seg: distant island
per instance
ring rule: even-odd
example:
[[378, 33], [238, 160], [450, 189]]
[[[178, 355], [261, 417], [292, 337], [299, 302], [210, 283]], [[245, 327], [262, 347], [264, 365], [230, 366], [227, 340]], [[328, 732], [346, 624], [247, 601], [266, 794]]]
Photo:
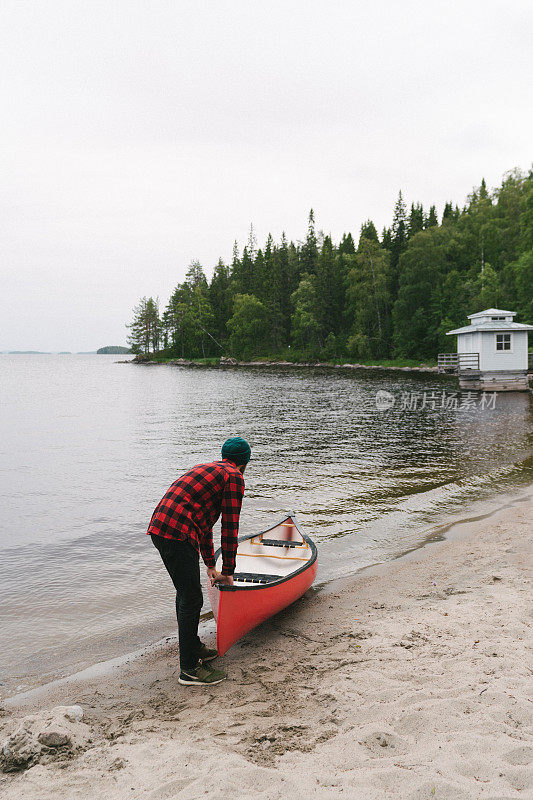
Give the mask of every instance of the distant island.
[[131, 354], [132, 352], [130, 348], [122, 346], [107, 346], [97, 349], [97, 354]]
[[[130, 348], [122, 346], [107, 346], [101, 348], [96, 351], [78, 351], [76, 355], [112, 354], [132, 354], [132, 350]], [[72, 354], [72, 351], [57, 351], [53, 352], [49, 351], [43, 351], [29, 350], [23, 351], [17, 350], [19, 351], [0, 351], [0, 354], [17, 355], [30, 355], [44, 354], [61, 355]]]

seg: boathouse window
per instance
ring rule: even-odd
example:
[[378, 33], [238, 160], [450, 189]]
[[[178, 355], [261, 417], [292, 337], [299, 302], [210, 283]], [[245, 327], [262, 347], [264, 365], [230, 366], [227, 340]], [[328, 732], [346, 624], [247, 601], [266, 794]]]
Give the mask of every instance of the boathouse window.
[[496, 334], [496, 351], [511, 351], [511, 333], [504, 333], [502, 334]]
[[506, 317], [504, 316], [492, 316], [491, 319], [491, 321], [501, 321], [506, 319]]

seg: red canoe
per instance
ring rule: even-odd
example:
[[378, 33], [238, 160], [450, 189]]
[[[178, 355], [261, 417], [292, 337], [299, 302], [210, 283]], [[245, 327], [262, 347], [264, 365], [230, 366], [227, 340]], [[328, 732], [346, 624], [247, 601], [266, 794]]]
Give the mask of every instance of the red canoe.
[[[213, 587], [208, 583], [208, 593], [217, 626], [217, 648], [219, 655], [225, 654], [234, 643], [256, 626], [300, 598], [314, 582], [317, 570], [317, 549], [313, 541], [299, 529], [295, 517], [291, 515], [273, 527], [261, 533], [239, 538], [233, 586], [222, 585]], [[222, 569], [222, 558], [220, 549], [215, 553], [217, 571]]]

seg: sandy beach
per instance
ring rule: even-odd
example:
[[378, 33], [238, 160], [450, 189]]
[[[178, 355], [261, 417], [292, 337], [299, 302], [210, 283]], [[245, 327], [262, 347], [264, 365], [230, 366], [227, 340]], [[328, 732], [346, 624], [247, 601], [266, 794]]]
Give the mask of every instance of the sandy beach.
[[31, 765], [26, 769], [0, 773], [0, 794], [4, 800], [47, 800], [51, 798], [149, 798], [153, 800], [211, 798], [327, 798], [433, 800], [508, 800], [533, 796], [533, 716], [531, 702], [531, 590], [532, 496], [526, 491], [496, 512], [452, 526], [445, 538], [399, 559], [314, 591], [238, 643], [220, 663], [229, 671], [229, 681], [210, 689], [178, 686], [176, 670], [176, 645], [174, 639], [101, 674], [52, 685], [5, 702], [0, 720], [3, 769]]

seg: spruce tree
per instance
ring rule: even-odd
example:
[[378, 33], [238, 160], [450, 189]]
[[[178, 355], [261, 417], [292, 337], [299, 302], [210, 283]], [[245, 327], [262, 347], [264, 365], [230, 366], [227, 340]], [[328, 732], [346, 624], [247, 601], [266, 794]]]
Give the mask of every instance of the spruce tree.
[[407, 227], [408, 239], [424, 229], [425, 225], [425, 217], [422, 204], [418, 203], [416, 205], [412, 203]]
[[238, 284], [239, 293], [246, 294], [253, 294], [254, 288], [254, 260], [255, 254], [253, 250], [252, 251], [253, 255], [251, 256], [247, 245], [244, 249], [240, 265], [239, 286]]
[[406, 248], [408, 236], [406, 210], [400, 190], [395, 207], [391, 232], [389, 283], [388, 287], [392, 302], [396, 299], [398, 291], [399, 273], [399, 261], [402, 254]]
[[[337, 249], [338, 254], [343, 255], [351, 255], [355, 253], [355, 246], [353, 238], [351, 233], [343, 234], [341, 241]], [[377, 232], [376, 235], [377, 238]]]
[[248, 235], [247, 249], [248, 255], [253, 262], [255, 259], [257, 248], [257, 240], [255, 234], [254, 227], [253, 229], [253, 224], [250, 224], [249, 237]]
[[[360, 236], [368, 240], [372, 241], [379, 242], [379, 240], [376, 228], [372, 220], [368, 219], [363, 223], [361, 227]], [[355, 253], [355, 247], [353, 252]]]
[[392, 232], [390, 228], [384, 227], [382, 232], [381, 243], [384, 248], [390, 252], [391, 252], [392, 248]]
[[313, 208], [311, 208], [308, 219], [308, 230], [306, 240], [301, 249], [300, 258], [301, 268], [301, 272], [305, 272], [309, 274], [315, 274], [318, 261], [318, 253], [317, 238], [315, 230], [315, 221]]
[[424, 229], [428, 229], [435, 226], [438, 226], [438, 219], [435, 204], [430, 207], [429, 213], [424, 223]]
[[[292, 308], [291, 303], [291, 296], [297, 287], [299, 278], [298, 269], [298, 259], [297, 254], [294, 254], [291, 261], [290, 253], [285, 232], [283, 232], [280, 245], [275, 252], [275, 259], [279, 272], [280, 294], [279, 298], [282, 323], [282, 343], [287, 344], [290, 340], [291, 312]], [[296, 270], [293, 276], [291, 272], [291, 262], [294, 266]]]
[[453, 206], [451, 202], [447, 202], [445, 205], [442, 217], [442, 224], [454, 221], [454, 215]]
[[300, 281], [302, 273], [301, 269], [300, 252], [297, 246], [291, 241], [288, 247], [288, 283], [290, 294], [296, 291]]
[[234, 294], [241, 290], [241, 276], [242, 266], [239, 254], [238, 242], [235, 240], [233, 247], [231, 270], [231, 288]]
[[330, 236], [325, 236], [319, 255], [315, 284], [317, 301], [317, 307], [316, 316], [319, 322], [321, 342], [325, 342], [330, 333], [334, 335], [336, 342], [338, 336], [343, 333], [343, 324], [345, 301], [345, 282], [344, 256], [338, 254], [334, 247]]
[[253, 265], [252, 290], [252, 294], [262, 301], [264, 300], [268, 293], [268, 281], [265, 272], [265, 262], [262, 250], [259, 248], [256, 253], [255, 259]]
[[270, 233], [265, 248], [264, 260], [265, 270], [265, 295], [263, 301], [268, 311], [270, 319], [272, 352], [277, 353], [288, 340], [288, 326], [290, 319], [290, 314], [288, 306], [287, 279], [287, 249], [286, 240], [282, 239], [282, 247], [278, 248], [274, 246]]
[[230, 290], [230, 270], [221, 259], [219, 259], [209, 286], [209, 290], [208, 295], [213, 315], [213, 320], [212, 324], [214, 337], [222, 346], [227, 338], [227, 323], [231, 315], [233, 302]]

